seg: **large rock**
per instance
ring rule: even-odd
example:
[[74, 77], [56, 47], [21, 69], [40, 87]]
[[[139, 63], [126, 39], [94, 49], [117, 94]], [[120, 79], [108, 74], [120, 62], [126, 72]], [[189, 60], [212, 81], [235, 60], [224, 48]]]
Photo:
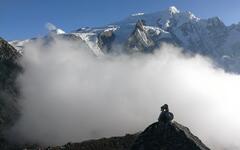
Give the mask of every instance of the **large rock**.
[[145, 129], [145, 131], [141, 133], [133, 145], [131, 149], [132, 150], [209, 150], [209, 148], [202, 143], [200, 139], [193, 135], [188, 128], [183, 126], [176, 122], [171, 123], [167, 124], [156, 122], [151, 125]]

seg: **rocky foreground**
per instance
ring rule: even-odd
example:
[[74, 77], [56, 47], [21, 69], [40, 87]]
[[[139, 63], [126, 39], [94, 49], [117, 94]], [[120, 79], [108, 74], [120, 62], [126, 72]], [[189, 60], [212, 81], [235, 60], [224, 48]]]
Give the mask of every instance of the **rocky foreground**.
[[6, 146], [2, 148], [9, 149], [14, 149], [37, 150], [210, 150], [207, 146], [202, 143], [200, 139], [192, 134], [188, 128], [176, 122], [170, 124], [166, 124], [157, 122], [149, 126], [142, 132], [138, 134], [131, 134], [133, 135], [128, 134], [122, 137], [102, 138], [103, 139], [85, 141], [80, 143], [69, 143], [65, 145], [61, 146], [47, 147], [42, 147], [37, 145], [11, 146]]
[[131, 148], [131, 150], [210, 150], [207, 146], [202, 143], [200, 139], [192, 134], [188, 128], [176, 122], [167, 125], [162, 123], [156, 122], [151, 125], [145, 129], [145, 131], [140, 134], [134, 142], [134, 143]]

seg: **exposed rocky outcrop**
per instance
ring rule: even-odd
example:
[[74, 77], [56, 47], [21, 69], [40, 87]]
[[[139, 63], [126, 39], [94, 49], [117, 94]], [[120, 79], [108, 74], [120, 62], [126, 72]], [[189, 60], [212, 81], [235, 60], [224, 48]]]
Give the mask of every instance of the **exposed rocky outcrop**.
[[106, 30], [108, 31], [104, 31], [100, 33], [99, 32], [98, 39], [98, 45], [100, 48], [101, 49], [106, 52], [109, 52], [111, 50], [113, 41], [114, 41], [115, 37], [115, 35], [113, 31], [111, 30]]
[[131, 150], [209, 150], [209, 148], [202, 143], [198, 138], [191, 133], [189, 129], [176, 122], [171, 123], [167, 124], [157, 122], [150, 125], [147, 129], [146, 127], [145, 131], [140, 134], [135, 142], [132, 147]]
[[87, 141], [80, 143], [69, 143], [63, 146], [49, 148], [49, 150], [58, 150], [62, 149], [69, 150], [130, 150], [131, 147], [137, 136], [137, 134], [133, 134], [133, 135], [128, 134], [126, 135], [122, 137], [120, 137], [104, 138], [97, 140], [93, 140]]
[[15, 60], [16, 58], [20, 56], [20, 55], [16, 49], [6, 41], [0, 37], [0, 61], [9, 60]]
[[0, 146], [1, 150], [130, 150], [132, 145], [136, 139], [138, 134], [131, 134], [133, 135], [128, 134], [127, 135], [120, 137], [103, 138], [95, 140], [90, 140], [79, 143], [68, 143], [62, 146], [53, 146], [45, 147], [47, 146], [42, 146], [35, 144], [16, 145], [9, 143], [3, 139], [0, 139]]
[[126, 44], [126, 48], [129, 53], [140, 52], [151, 52], [155, 46], [154, 42], [153, 41], [149, 36], [147, 32], [144, 27], [144, 20], [139, 20], [136, 24], [134, 31], [132, 33], [128, 39]]
[[172, 121], [174, 117], [173, 113], [169, 111], [169, 108], [167, 104], [164, 104], [161, 108], [161, 112], [159, 118], [158, 117], [158, 122], [154, 123], [145, 129], [145, 131], [140, 134], [134, 143], [131, 149], [132, 150], [207, 150], [210, 149], [206, 147], [197, 137], [192, 134], [188, 128], [183, 126], [176, 122], [172, 122]]

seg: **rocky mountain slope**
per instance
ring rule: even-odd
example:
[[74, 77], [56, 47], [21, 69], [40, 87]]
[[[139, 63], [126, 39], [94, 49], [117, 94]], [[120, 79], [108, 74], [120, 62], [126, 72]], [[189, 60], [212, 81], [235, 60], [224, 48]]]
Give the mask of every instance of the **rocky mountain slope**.
[[2, 130], [10, 125], [15, 121], [17, 117], [19, 112], [18, 113], [17, 99], [19, 95], [19, 90], [16, 83], [16, 79], [18, 75], [22, 70], [20, 66], [17, 61], [20, 56], [16, 49], [12, 46], [6, 41], [1, 38], [0, 39], [0, 136]]

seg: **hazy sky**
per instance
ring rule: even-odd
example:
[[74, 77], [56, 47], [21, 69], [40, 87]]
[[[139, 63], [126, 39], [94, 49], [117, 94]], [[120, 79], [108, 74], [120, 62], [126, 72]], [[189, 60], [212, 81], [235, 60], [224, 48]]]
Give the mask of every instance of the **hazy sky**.
[[21, 39], [44, 35], [48, 31], [43, 27], [48, 21], [67, 31], [71, 31], [84, 26], [101, 26], [124, 18], [132, 13], [141, 12], [149, 13], [165, 9], [173, 5], [182, 10], [187, 10], [192, 12], [197, 16], [204, 18], [215, 16], [218, 16], [228, 25], [232, 23], [236, 23], [240, 21], [240, 0], [1, 0], [0, 7], [0, 36], [8, 40]]

